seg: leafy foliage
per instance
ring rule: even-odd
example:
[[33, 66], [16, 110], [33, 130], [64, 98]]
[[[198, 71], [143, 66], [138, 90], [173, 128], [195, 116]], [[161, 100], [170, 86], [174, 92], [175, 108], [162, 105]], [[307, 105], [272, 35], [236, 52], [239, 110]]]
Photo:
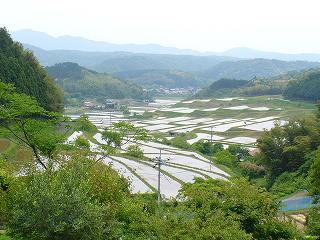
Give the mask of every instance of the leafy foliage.
[[232, 90], [237, 89], [246, 85], [248, 82], [247, 80], [243, 80], [231, 79], [223, 78], [214, 82], [208, 87], [203, 89], [203, 90], [196, 94], [196, 97], [206, 97], [221, 96], [225, 94], [225, 92], [226, 92], [230, 93]]
[[0, 126], [5, 133], [7, 137], [13, 141], [17, 141], [22, 144], [30, 148], [33, 152], [39, 164], [46, 168], [47, 166], [41, 158], [40, 153], [51, 160], [54, 153], [59, 145], [63, 142], [65, 137], [63, 133], [58, 133], [59, 124], [66, 119], [56, 113], [49, 112], [39, 105], [35, 99], [22, 93], [16, 93], [15, 88], [11, 85], [5, 84], [0, 82]]
[[309, 234], [320, 237], [320, 206], [316, 206], [316, 207], [311, 208], [308, 213], [307, 222], [307, 230]]
[[0, 81], [13, 84], [19, 93], [24, 93], [37, 99], [40, 105], [46, 109], [52, 111], [63, 111], [63, 103], [62, 92], [59, 87], [55, 84], [54, 80], [50, 77], [31, 52], [24, 50], [21, 44], [13, 41], [5, 28], [0, 28], [0, 63], [1, 67], [0, 72]]
[[278, 207], [272, 200], [270, 195], [262, 189], [261, 189], [249, 184], [246, 180], [242, 179], [231, 182], [212, 180], [207, 180], [197, 179], [195, 184], [187, 184], [183, 187], [182, 194], [185, 196], [186, 204], [195, 215], [200, 217], [205, 222], [212, 212], [219, 210], [224, 214], [238, 221], [245, 232], [252, 235], [253, 239], [293, 239], [299, 236], [294, 227], [289, 224], [282, 223], [275, 218]]
[[108, 154], [112, 152], [124, 145], [130, 142], [133, 142], [143, 140], [145, 141], [149, 139], [148, 131], [144, 129], [139, 127], [135, 127], [132, 123], [121, 121], [113, 124], [113, 126], [105, 129], [102, 133], [102, 138], [108, 143], [102, 147], [106, 150], [107, 155]]
[[269, 173], [271, 183], [279, 175], [286, 171], [292, 172], [298, 170], [298, 168], [304, 164], [306, 154], [316, 149], [320, 142], [320, 129], [316, 119], [309, 118], [307, 119], [293, 120], [288, 122], [286, 125], [282, 126], [276, 125], [270, 132], [265, 132], [258, 140], [258, 146], [261, 151], [261, 154], [259, 158], [260, 163], [265, 166]]
[[83, 114], [80, 117], [75, 120], [75, 124], [74, 129], [77, 131], [81, 131], [90, 133], [94, 133], [97, 132], [97, 127], [89, 121], [89, 119], [87, 115]]
[[317, 71], [313, 71], [307, 72], [301, 77], [293, 81], [290, 81], [287, 88], [284, 93], [284, 96], [289, 99], [296, 99], [307, 100], [316, 101], [320, 99], [320, 94], [319, 96], [320, 88], [320, 72], [319, 70]]
[[235, 156], [227, 150], [222, 150], [220, 151], [216, 152], [214, 156], [217, 162], [221, 164], [223, 164], [227, 166], [233, 166], [231, 165], [235, 164], [236, 160], [237, 160]]
[[75, 146], [81, 149], [89, 150], [90, 148], [90, 144], [88, 140], [84, 137], [83, 136], [79, 136], [75, 141]]
[[218, 152], [223, 150], [223, 145], [220, 143], [215, 143], [205, 140], [199, 140], [199, 141], [193, 144], [192, 147], [195, 150], [207, 155], [212, 156]]
[[[124, 180], [118, 177], [117, 173], [113, 173], [111, 168], [103, 165], [95, 164], [91, 161], [83, 159], [77, 159], [70, 162], [54, 173], [48, 172], [30, 174], [14, 195], [9, 211], [10, 217], [8, 225], [11, 235], [25, 239], [106, 239], [104, 235], [108, 236], [107, 229], [111, 225], [105, 225], [109, 216], [113, 214], [107, 210], [107, 205], [108, 201], [107, 194], [112, 194], [115, 190], [122, 192], [122, 186], [127, 186]], [[106, 188], [107, 183], [114, 188]], [[101, 193], [96, 191], [101, 189], [105, 190]], [[107, 173], [108, 179], [104, 177]]]
[[312, 166], [311, 167], [309, 177], [310, 175], [310, 181], [311, 185], [310, 189], [312, 194], [315, 195], [316, 199], [319, 200], [320, 196], [320, 158], [320, 146], [316, 152], [316, 155], [315, 160]]
[[126, 153], [128, 154], [126, 155], [132, 156], [138, 158], [142, 158], [144, 155], [143, 150], [136, 144], [132, 145], [131, 144], [128, 148]]

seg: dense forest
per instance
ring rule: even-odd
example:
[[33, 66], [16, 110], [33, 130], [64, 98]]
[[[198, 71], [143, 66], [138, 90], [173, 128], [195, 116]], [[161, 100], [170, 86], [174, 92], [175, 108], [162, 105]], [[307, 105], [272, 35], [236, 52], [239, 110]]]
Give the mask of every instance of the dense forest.
[[196, 97], [215, 97], [223, 95], [232, 96], [251, 96], [274, 95], [282, 95], [286, 98], [292, 100], [303, 100], [315, 102], [319, 100], [320, 84], [320, 69], [318, 68], [299, 71], [291, 71], [285, 74], [268, 78], [254, 78], [248, 81], [239, 80], [221, 79], [213, 83], [208, 87], [204, 88], [196, 94]]
[[97, 73], [97, 72], [82, 67], [75, 63], [62, 63], [49, 67], [45, 68], [51, 76], [55, 78], [57, 82], [64, 90], [67, 102], [74, 98], [74, 99], [83, 100], [87, 98], [97, 99], [103, 102], [107, 98], [115, 99], [128, 98], [138, 99], [142, 100], [147, 98], [147, 93], [143, 91], [141, 87], [134, 83], [117, 78], [108, 74]]
[[61, 111], [63, 108], [63, 95], [61, 90], [47, 73], [45, 69], [38, 63], [38, 61], [31, 52], [24, 49], [21, 44], [12, 40], [8, 32], [5, 28], [0, 28], [0, 80], [6, 83], [12, 83], [16, 87], [17, 91], [25, 93], [36, 98], [42, 106], [49, 110], [56, 111]]
[[243, 80], [231, 79], [223, 78], [219, 80], [214, 82], [208, 87], [203, 89], [196, 94], [195, 97], [211, 97], [216, 96], [214, 97], [221, 96], [222, 96], [226, 94], [230, 95], [229, 94], [236, 89], [238, 89], [247, 85], [248, 83], [248, 81], [247, 80]]
[[302, 76], [297, 78], [297, 79], [290, 81], [285, 91], [284, 92], [284, 96], [289, 99], [309, 100], [310, 101], [319, 101], [320, 99], [320, 69], [319, 71], [315, 71], [305, 72]]

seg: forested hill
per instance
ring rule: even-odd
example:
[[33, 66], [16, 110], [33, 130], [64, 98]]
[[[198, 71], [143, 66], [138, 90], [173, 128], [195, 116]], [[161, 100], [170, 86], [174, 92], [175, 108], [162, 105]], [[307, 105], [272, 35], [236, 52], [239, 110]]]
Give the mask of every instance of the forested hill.
[[75, 63], [65, 62], [67, 63], [60, 63], [50, 67], [46, 68], [49, 73], [52, 77], [56, 78], [58, 83], [63, 87], [67, 100], [70, 98], [82, 99], [91, 98], [97, 99], [102, 101], [106, 98], [120, 99], [123, 98], [144, 99], [146, 98], [146, 94], [141, 87], [134, 83], [120, 79], [108, 74], [100, 73], [90, 70], [86, 68], [82, 67]]
[[183, 71], [175, 70], [155, 69], [153, 70], [141, 70], [127, 71], [114, 73], [114, 75], [124, 79], [130, 80], [146, 87], [153, 87], [151, 88], [159, 87], [174, 88], [197, 87], [202, 87], [213, 81], [212, 80], [200, 77], [192, 73]]
[[226, 62], [220, 63], [204, 71], [199, 72], [198, 75], [203, 77], [217, 80], [222, 78], [239, 79], [244, 79], [249, 80], [255, 77], [270, 77], [275, 76], [286, 73], [290, 71], [296, 70], [297, 71], [310, 68], [319, 67], [320, 63], [318, 62], [294, 61], [290, 62], [277, 60], [261, 59], [252, 59], [250, 60], [244, 60], [233, 62]]
[[31, 96], [35, 97], [41, 105], [48, 110], [57, 111], [61, 111], [63, 108], [63, 98], [61, 89], [56, 85], [53, 79], [49, 76], [44, 68], [39, 64], [37, 60], [31, 52], [25, 50], [20, 43], [13, 41], [5, 28], [0, 28], [0, 80], [6, 83], [14, 84], [17, 90]]
[[238, 95], [247, 96], [272, 95], [278, 95], [283, 94], [284, 97], [291, 100], [304, 100], [316, 102], [320, 100], [320, 67], [306, 70], [289, 72], [285, 74], [269, 78], [254, 78], [248, 81], [243, 80], [229, 79], [224, 78], [212, 83], [211, 85], [203, 89], [196, 94], [196, 97], [213, 97], [225, 95], [226, 96], [240, 96]]
[[320, 69], [315, 69], [307, 71], [306, 71], [301, 74], [297, 74], [296, 78], [293, 78], [289, 83], [285, 91], [284, 92], [284, 96], [289, 99], [303, 100], [314, 101], [319, 101], [320, 99]]
[[223, 78], [219, 80], [214, 82], [208, 87], [202, 89], [202, 90], [197, 93], [195, 97], [201, 97], [199, 98], [206, 97], [215, 97], [219, 96], [230, 95], [231, 94], [233, 90], [241, 88], [247, 85], [248, 85], [249, 81], [245, 80], [242, 80], [232, 79]]

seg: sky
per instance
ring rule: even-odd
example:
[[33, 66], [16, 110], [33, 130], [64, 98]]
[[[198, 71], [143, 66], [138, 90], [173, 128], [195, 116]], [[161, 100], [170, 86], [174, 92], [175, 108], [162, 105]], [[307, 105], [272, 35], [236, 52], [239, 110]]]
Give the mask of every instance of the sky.
[[5, 26], [10, 32], [22, 29], [30, 29], [47, 33], [54, 36], [66, 35], [79, 36], [94, 40], [99, 40], [114, 43], [134, 43], [139, 44], [152, 43], [181, 48], [185, 48], [203, 51], [222, 51], [236, 47], [248, 47], [261, 50], [291, 53], [320, 53], [320, 17], [319, 13], [320, 5], [320, 0], [0, 0], [1, 11], [0, 18], [0, 26]]

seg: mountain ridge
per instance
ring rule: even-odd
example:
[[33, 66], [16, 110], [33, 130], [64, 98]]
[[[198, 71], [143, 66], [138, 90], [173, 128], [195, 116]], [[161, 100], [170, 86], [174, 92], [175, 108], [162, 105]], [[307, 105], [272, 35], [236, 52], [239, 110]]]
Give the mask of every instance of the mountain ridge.
[[286, 61], [294, 61], [298, 60], [305, 61], [320, 61], [320, 53], [286, 53], [258, 50], [246, 47], [238, 47], [219, 52], [207, 51], [200, 51], [189, 49], [183, 49], [167, 46], [163, 46], [159, 44], [121, 44], [111, 43], [104, 41], [91, 40], [83, 37], [65, 35], [54, 37], [46, 33], [27, 29], [25, 29], [16, 31], [11, 34], [13, 39], [22, 43], [36, 46], [46, 50], [77, 50], [89, 52], [126, 52], [139, 53], [160, 54], [183, 55], [206, 56], [212, 56], [210, 55], [249, 59], [256, 58], [276, 59]]

